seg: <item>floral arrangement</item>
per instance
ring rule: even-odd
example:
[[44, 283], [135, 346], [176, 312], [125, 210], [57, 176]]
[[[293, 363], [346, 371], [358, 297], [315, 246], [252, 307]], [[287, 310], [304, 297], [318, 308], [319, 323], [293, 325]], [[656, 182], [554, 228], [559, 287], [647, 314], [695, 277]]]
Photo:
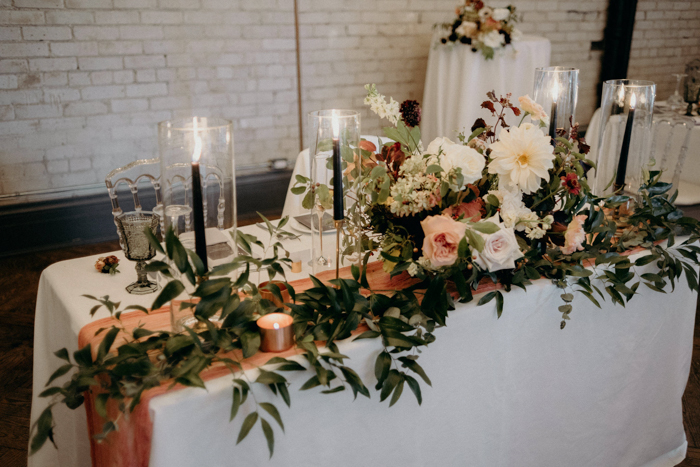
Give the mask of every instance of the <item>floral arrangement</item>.
[[[414, 100], [400, 104], [369, 85], [366, 103], [379, 115], [393, 124], [383, 130], [390, 141], [378, 147], [364, 140], [347, 153], [354, 156], [344, 160], [343, 175], [355, 201], [345, 222], [364, 249], [361, 265], [351, 265], [352, 278], [322, 281], [311, 275], [311, 288], [297, 292], [285, 282], [299, 359], [271, 358], [261, 365], [255, 380], [242, 370], [242, 360], [260, 352], [257, 318], [271, 312], [283, 312], [281, 288], [272, 281], [263, 288], [278, 300], [266, 300], [253, 277], [265, 271], [271, 280], [284, 275], [291, 262], [278, 239], [294, 235], [283, 230], [287, 217], [274, 226], [265, 219], [270, 239], [268, 248], [254, 236], [238, 231], [237, 240], [244, 253], [232, 262], [206, 269], [195, 253], [185, 249], [171, 230], [165, 233], [164, 246], [147, 230], [151, 243], [168, 261], [152, 261], [146, 268], [171, 278], [150, 306], [153, 311], [179, 297], [181, 309], [191, 309], [198, 325], [181, 332], [147, 329], [147, 325], [128, 330], [119, 319], [124, 311], [150, 313], [138, 304], [124, 307], [101, 296], [91, 313], [104, 306], [117, 321], [112, 327], [99, 330], [103, 337], [95, 354], [89, 344], [70, 355], [65, 348], [54, 353], [62, 361], [40, 395], [49, 402], [32, 427], [31, 452], [54, 440], [53, 408], [59, 404], [75, 410], [86, 402], [85, 394], [92, 393], [96, 413], [106, 420], [96, 439], [104, 440], [139, 403], [145, 390], [161, 385], [182, 385], [205, 388], [201, 373], [214, 365], [225, 366], [232, 374], [231, 421], [245, 403], [250, 409], [242, 422], [237, 445], [258, 425], [266, 438], [271, 457], [274, 451], [274, 426], [284, 427], [278, 406], [248, 396], [260, 390], [269, 391], [289, 407], [291, 397], [285, 371], [307, 371], [311, 377], [298, 389], [329, 394], [345, 391], [370, 398], [372, 385], [365, 384], [336, 343], [346, 339], [380, 339], [383, 348], [376, 355], [373, 388], [392, 407], [408, 387], [420, 405], [422, 401], [421, 383], [433, 384], [419, 362], [420, 352], [436, 340], [456, 300], [470, 302], [480, 283], [493, 282], [498, 288], [479, 297], [478, 306], [495, 301], [496, 317], [504, 313], [504, 293], [515, 287], [526, 289], [534, 279], [546, 278], [562, 289], [562, 330], [572, 314], [574, 293], [585, 296], [598, 307], [607, 298], [623, 306], [634, 298], [640, 285], [662, 293], [685, 275], [690, 290], [698, 290], [700, 222], [684, 216], [673, 204], [676, 194], [670, 194], [671, 185], [660, 181], [660, 171], [645, 170], [645, 183], [635, 197], [620, 195], [598, 197], [589, 190], [585, 175], [596, 165], [586, 158], [589, 149], [573, 124], [569, 132], [560, 131], [555, 141], [541, 131], [547, 114], [525, 95], [517, 108], [509, 98], [490, 92], [481, 106], [491, 112], [494, 122], [476, 121], [469, 135], [460, 134], [456, 141], [438, 137], [424, 148], [419, 131], [420, 108]], [[391, 277], [399, 276], [393, 288], [375, 290], [368, 278], [368, 261], [374, 254]], [[299, 175], [292, 191], [311, 205], [329, 191]], [[648, 250], [633, 261], [627, 253], [635, 247]], [[256, 258], [251, 245], [257, 245], [271, 254]], [[507, 123], [511, 117], [521, 118], [516, 126]], [[523, 122], [528, 115], [538, 124]], [[679, 234], [689, 237], [676, 244]], [[105, 408], [119, 407], [116, 415]]]
[[95, 264], [95, 268], [98, 272], [113, 275], [120, 272], [118, 269], [119, 260], [115, 255], [111, 255], [106, 257], [99, 257]]
[[520, 31], [513, 26], [518, 21], [514, 6], [510, 5], [505, 8], [493, 8], [486, 6], [482, 0], [466, 0], [465, 4], [457, 7], [455, 11], [456, 17], [453, 22], [435, 25], [445, 31], [446, 35], [440, 38], [440, 44], [453, 43], [469, 44], [474, 52], [480, 51], [487, 60], [493, 58], [495, 51], [519, 40], [522, 35]]

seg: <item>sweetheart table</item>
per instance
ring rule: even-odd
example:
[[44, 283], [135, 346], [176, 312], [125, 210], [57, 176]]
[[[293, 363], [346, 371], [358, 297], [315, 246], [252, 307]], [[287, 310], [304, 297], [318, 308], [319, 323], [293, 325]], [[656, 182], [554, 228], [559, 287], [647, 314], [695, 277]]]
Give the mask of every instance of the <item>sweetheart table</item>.
[[[533, 92], [535, 67], [549, 67], [551, 50], [550, 41], [544, 37], [530, 36], [523, 36], [521, 40], [498, 51], [493, 59], [485, 60], [481, 53], [472, 52], [470, 46], [462, 44], [447, 45], [433, 45], [429, 53], [422, 107], [421, 132], [423, 141], [430, 141], [439, 136], [444, 136], [454, 141], [459, 132], [464, 131], [469, 135], [471, 127], [477, 118], [490, 118], [490, 112], [480, 108], [480, 104], [487, 99], [486, 93], [494, 89], [497, 95], [511, 92], [513, 96], [512, 102], [517, 102], [517, 97]], [[440, 36], [436, 34], [433, 38], [432, 45], [436, 43]]]
[[[276, 429], [275, 453], [270, 461], [263, 433], [255, 428], [240, 445], [234, 444], [247, 409], [245, 405], [230, 424], [231, 375], [206, 382], [207, 390], [187, 388], [154, 397], [147, 408], [152, 424], [151, 451], [140, 465], [173, 467], [199, 465], [315, 466], [338, 465], [531, 467], [590, 466], [674, 466], [684, 459], [687, 445], [682, 418], [681, 399], [689, 376], [697, 295], [681, 280], [673, 293], [661, 294], [642, 287], [626, 309], [604, 301], [602, 310], [577, 293], [571, 322], [560, 331], [560, 290], [547, 280], [537, 280], [525, 292], [519, 289], [506, 294], [503, 316], [498, 320], [494, 302], [478, 307], [475, 302], [460, 304], [449, 315], [449, 326], [436, 331], [437, 341], [423, 351], [420, 361], [432, 381], [432, 388], [423, 384], [423, 402], [420, 407], [409, 392], [390, 409], [374, 390], [369, 400], [361, 396], [354, 401], [348, 392], [321, 396], [317, 389], [298, 391], [309, 375], [304, 372], [285, 373], [291, 384], [291, 409], [278, 402], [285, 425], [285, 434]], [[93, 303], [81, 294], [108, 295], [113, 301], [148, 306], [155, 296], [130, 296], [123, 289], [135, 276], [133, 265], [119, 253], [121, 273], [113, 277], [94, 271], [96, 256], [55, 263], [43, 272], [39, 286], [35, 325], [32, 421], [47, 403], [36, 397], [60, 362], [52, 352], [63, 347], [75, 352], [80, 330], [92, 321], [109, 316], [103, 308], [92, 319], [88, 313]], [[29, 460], [29, 466], [91, 466], [91, 459], [84, 407], [71, 411], [61, 404], [54, 409], [57, 451], [49, 444]], [[374, 385], [374, 361], [382, 346], [378, 339], [337, 342], [340, 352], [351, 357], [349, 362], [369, 387]], [[299, 240], [283, 240], [290, 252], [309, 249], [309, 238], [302, 236]], [[264, 239], [268, 234], [253, 225], [241, 229]], [[258, 389], [255, 394], [263, 399], [275, 399], [268, 391]], [[116, 459], [109, 465], [126, 465]], [[302, 277], [289, 274], [290, 281]]]

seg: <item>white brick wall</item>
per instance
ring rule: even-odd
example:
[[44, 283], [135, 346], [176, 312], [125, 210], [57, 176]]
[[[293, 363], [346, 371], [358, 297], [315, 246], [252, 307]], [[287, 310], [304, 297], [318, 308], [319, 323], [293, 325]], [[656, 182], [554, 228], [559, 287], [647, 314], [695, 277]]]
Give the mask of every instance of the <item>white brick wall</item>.
[[676, 79], [670, 74], [683, 72], [687, 62], [700, 57], [700, 1], [657, 0], [659, 1], [639, 1], [637, 11], [628, 74], [628, 78], [652, 80], [657, 83], [657, 100], [664, 100], [675, 91]]
[[157, 121], [196, 114], [221, 116], [235, 121], [235, 149], [238, 164], [244, 165], [278, 157], [293, 157], [298, 148], [295, 52], [293, 5], [291, 0], [244, 1], [216, 0], [13, 0], [0, 3], [0, 194], [100, 183], [109, 170], [138, 158], [157, 155]]
[[[138, 158], [157, 155], [156, 122], [190, 115], [220, 116], [234, 121], [236, 158], [239, 166], [279, 157], [295, 158], [299, 148], [293, 0], [6, 0], [0, 5], [0, 194], [99, 183], [109, 170]], [[401, 100], [409, 98], [421, 101], [433, 23], [450, 20], [458, 0], [298, 0], [301, 54], [303, 125], [308, 111], [332, 107], [351, 107], [363, 110], [363, 133], [379, 133], [379, 123], [362, 106], [364, 83], [375, 82], [383, 92]], [[527, 34], [545, 35], [552, 41], [552, 65], [578, 66], [581, 70], [578, 119], [586, 123], [595, 105], [595, 87], [600, 69], [600, 52], [591, 51], [591, 42], [602, 40], [608, 0], [511, 0], [522, 16], [521, 29]], [[640, 0], [640, 11], [654, 13], [668, 8]], [[684, 54], [697, 46], [680, 44]], [[492, 0], [493, 5], [506, 5], [509, 0]]]

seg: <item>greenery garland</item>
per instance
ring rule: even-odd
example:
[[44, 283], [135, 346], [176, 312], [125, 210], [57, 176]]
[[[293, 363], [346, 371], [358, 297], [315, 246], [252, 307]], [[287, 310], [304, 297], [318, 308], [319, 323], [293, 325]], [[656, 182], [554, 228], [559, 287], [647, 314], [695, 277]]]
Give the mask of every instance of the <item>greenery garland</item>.
[[[686, 216], [673, 205], [676, 195], [669, 196], [672, 185], [660, 182], [661, 172], [648, 171], [626, 229], [620, 234], [616, 221], [608, 214], [629, 202], [629, 196], [596, 197], [587, 188], [578, 193], [563, 190], [559, 175], [585, 172], [591, 162], [574, 149], [583, 147], [583, 141], [558, 137], [555, 152], [557, 162], [552, 180], [544, 189], [528, 196], [527, 203], [542, 215], [563, 206], [564, 223], [574, 216], [585, 216], [584, 227], [588, 237], [584, 250], [565, 255], [553, 241], [519, 239], [525, 252], [514, 268], [491, 272], [473, 262], [472, 253], [483, 248], [483, 239], [472, 232], [493, 232], [492, 222], [468, 222], [470, 227], [459, 245], [459, 258], [454, 265], [434, 270], [414, 269], [415, 283], [398, 291], [372, 290], [366, 276], [369, 253], [365, 254], [363, 267], [351, 266], [353, 279], [330, 280], [327, 284], [312, 276], [313, 287], [298, 294], [286, 281], [297, 347], [301, 350], [306, 365], [275, 356], [260, 367], [256, 380], [250, 380], [232, 351], [240, 351], [244, 359], [259, 352], [260, 338], [256, 322], [259, 316], [283, 310], [263, 297], [251, 275], [265, 270], [271, 280], [284, 275], [291, 262], [282, 244], [272, 239], [295, 237], [284, 229], [287, 217], [274, 226], [264, 216], [270, 238], [269, 247], [252, 235], [238, 232], [237, 240], [246, 253], [230, 263], [207, 270], [194, 252], [185, 249], [171, 230], [165, 234], [165, 249], [147, 229], [152, 245], [169, 260], [151, 262], [147, 269], [171, 277], [150, 308], [155, 310], [186, 292], [185, 280], [195, 289], [180, 306], [191, 309], [202, 327], [186, 328], [183, 333], [137, 328], [130, 331], [118, 325], [97, 332], [105, 334], [94, 358], [89, 344], [70, 355], [65, 347], [54, 354], [65, 363], [53, 373], [40, 397], [49, 399], [49, 404], [32, 426], [31, 453], [38, 451], [54, 435], [53, 407], [62, 404], [73, 410], [85, 403], [85, 392], [93, 391], [96, 412], [106, 420], [98, 441], [116, 429], [119, 418], [135, 409], [145, 391], [169, 381], [187, 386], [205, 388], [201, 373], [213, 365], [225, 365], [232, 374], [231, 421], [244, 403], [255, 407], [243, 420], [237, 440], [239, 444], [258, 423], [267, 440], [270, 456], [275, 452], [273, 422], [285, 430], [277, 405], [258, 401], [254, 391], [267, 389], [290, 406], [289, 383], [282, 373], [289, 371], [307, 371], [311, 375], [299, 390], [319, 389], [324, 395], [348, 390], [369, 398], [370, 391], [335, 343], [348, 338], [363, 324], [369, 328], [354, 339], [380, 339], [383, 347], [376, 357], [374, 387], [381, 401], [389, 400], [390, 407], [400, 399], [406, 384], [420, 404], [423, 400], [419, 379], [430, 386], [430, 379], [418, 362], [420, 350], [436, 340], [435, 329], [447, 325], [448, 312], [454, 309], [454, 300], [447, 283], [455, 284], [459, 302], [470, 302], [481, 280], [489, 280], [508, 291], [514, 286], [524, 289], [534, 280], [547, 277], [562, 289], [562, 329], [571, 315], [574, 292], [579, 292], [598, 306], [606, 297], [623, 306], [633, 298], [640, 284], [663, 294], [669, 282], [673, 289], [684, 272], [690, 290], [698, 291], [697, 265], [700, 247], [693, 245], [700, 237], [700, 222]], [[393, 277], [416, 264], [416, 240], [404, 225], [384, 222], [392, 216], [382, 205], [388, 196], [389, 164], [363, 167], [350, 173], [364, 182], [360, 194], [372, 200], [355, 218], [350, 227], [364, 233], [362, 242], [370, 251], [378, 248]], [[408, 155], [418, 149], [419, 134], [399, 122], [389, 133]], [[118, 321], [125, 310], [149, 313], [149, 309], [133, 305], [122, 308], [108, 298], [88, 297], [98, 301], [91, 314], [104, 306]], [[495, 299], [498, 317], [503, 313], [503, 292], [497, 289], [480, 297], [479, 306]], [[488, 217], [499, 209], [499, 201], [488, 195], [484, 207]], [[634, 261], [623, 253], [636, 246], [650, 251]], [[314, 189], [317, 197], [318, 188], [301, 176], [296, 193]], [[462, 142], [488, 136], [490, 129], [483, 126]], [[637, 274], [637, 268], [655, 262], [658, 272]], [[270, 282], [265, 288], [282, 302], [280, 287]], [[120, 331], [130, 336], [129, 341], [114, 348], [114, 342]], [[117, 418], [110, 418], [106, 408], [111, 401], [120, 409]], [[69, 373], [71, 378], [61, 385], [51, 385], [56, 379]], [[254, 257], [252, 244], [265, 250], [263, 258]], [[371, 156], [364, 149], [355, 148], [365, 160]], [[227, 276], [236, 269], [242, 271], [235, 280]], [[494, 183], [487, 174], [479, 184]], [[678, 235], [689, 236], [677, 246]], [[325, 347], [319, 350], [316, 341], [325, 341]], [[383, 236], [368, 235], [381, 231]]]

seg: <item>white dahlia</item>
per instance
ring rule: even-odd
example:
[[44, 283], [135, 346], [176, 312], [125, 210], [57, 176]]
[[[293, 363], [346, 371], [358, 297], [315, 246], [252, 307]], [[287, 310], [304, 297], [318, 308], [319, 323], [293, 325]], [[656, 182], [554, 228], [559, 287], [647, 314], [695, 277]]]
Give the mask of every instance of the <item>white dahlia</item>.
[[504, 185], [517, 188], [524, 193], [528, 194], [537, 191], [543, 179], [549, 182], [549, 174], [548, 170], [553, 168], [554, 153], [549, 136], [545, 136], [539, 128], [529, 123], [525, 123], [518, 127], [513, 127], [500, 133], [499, 140], [491, 145], [491, 160], [488, 167], [488, 172], [492, 174], [498, 174], [500, 180]]

